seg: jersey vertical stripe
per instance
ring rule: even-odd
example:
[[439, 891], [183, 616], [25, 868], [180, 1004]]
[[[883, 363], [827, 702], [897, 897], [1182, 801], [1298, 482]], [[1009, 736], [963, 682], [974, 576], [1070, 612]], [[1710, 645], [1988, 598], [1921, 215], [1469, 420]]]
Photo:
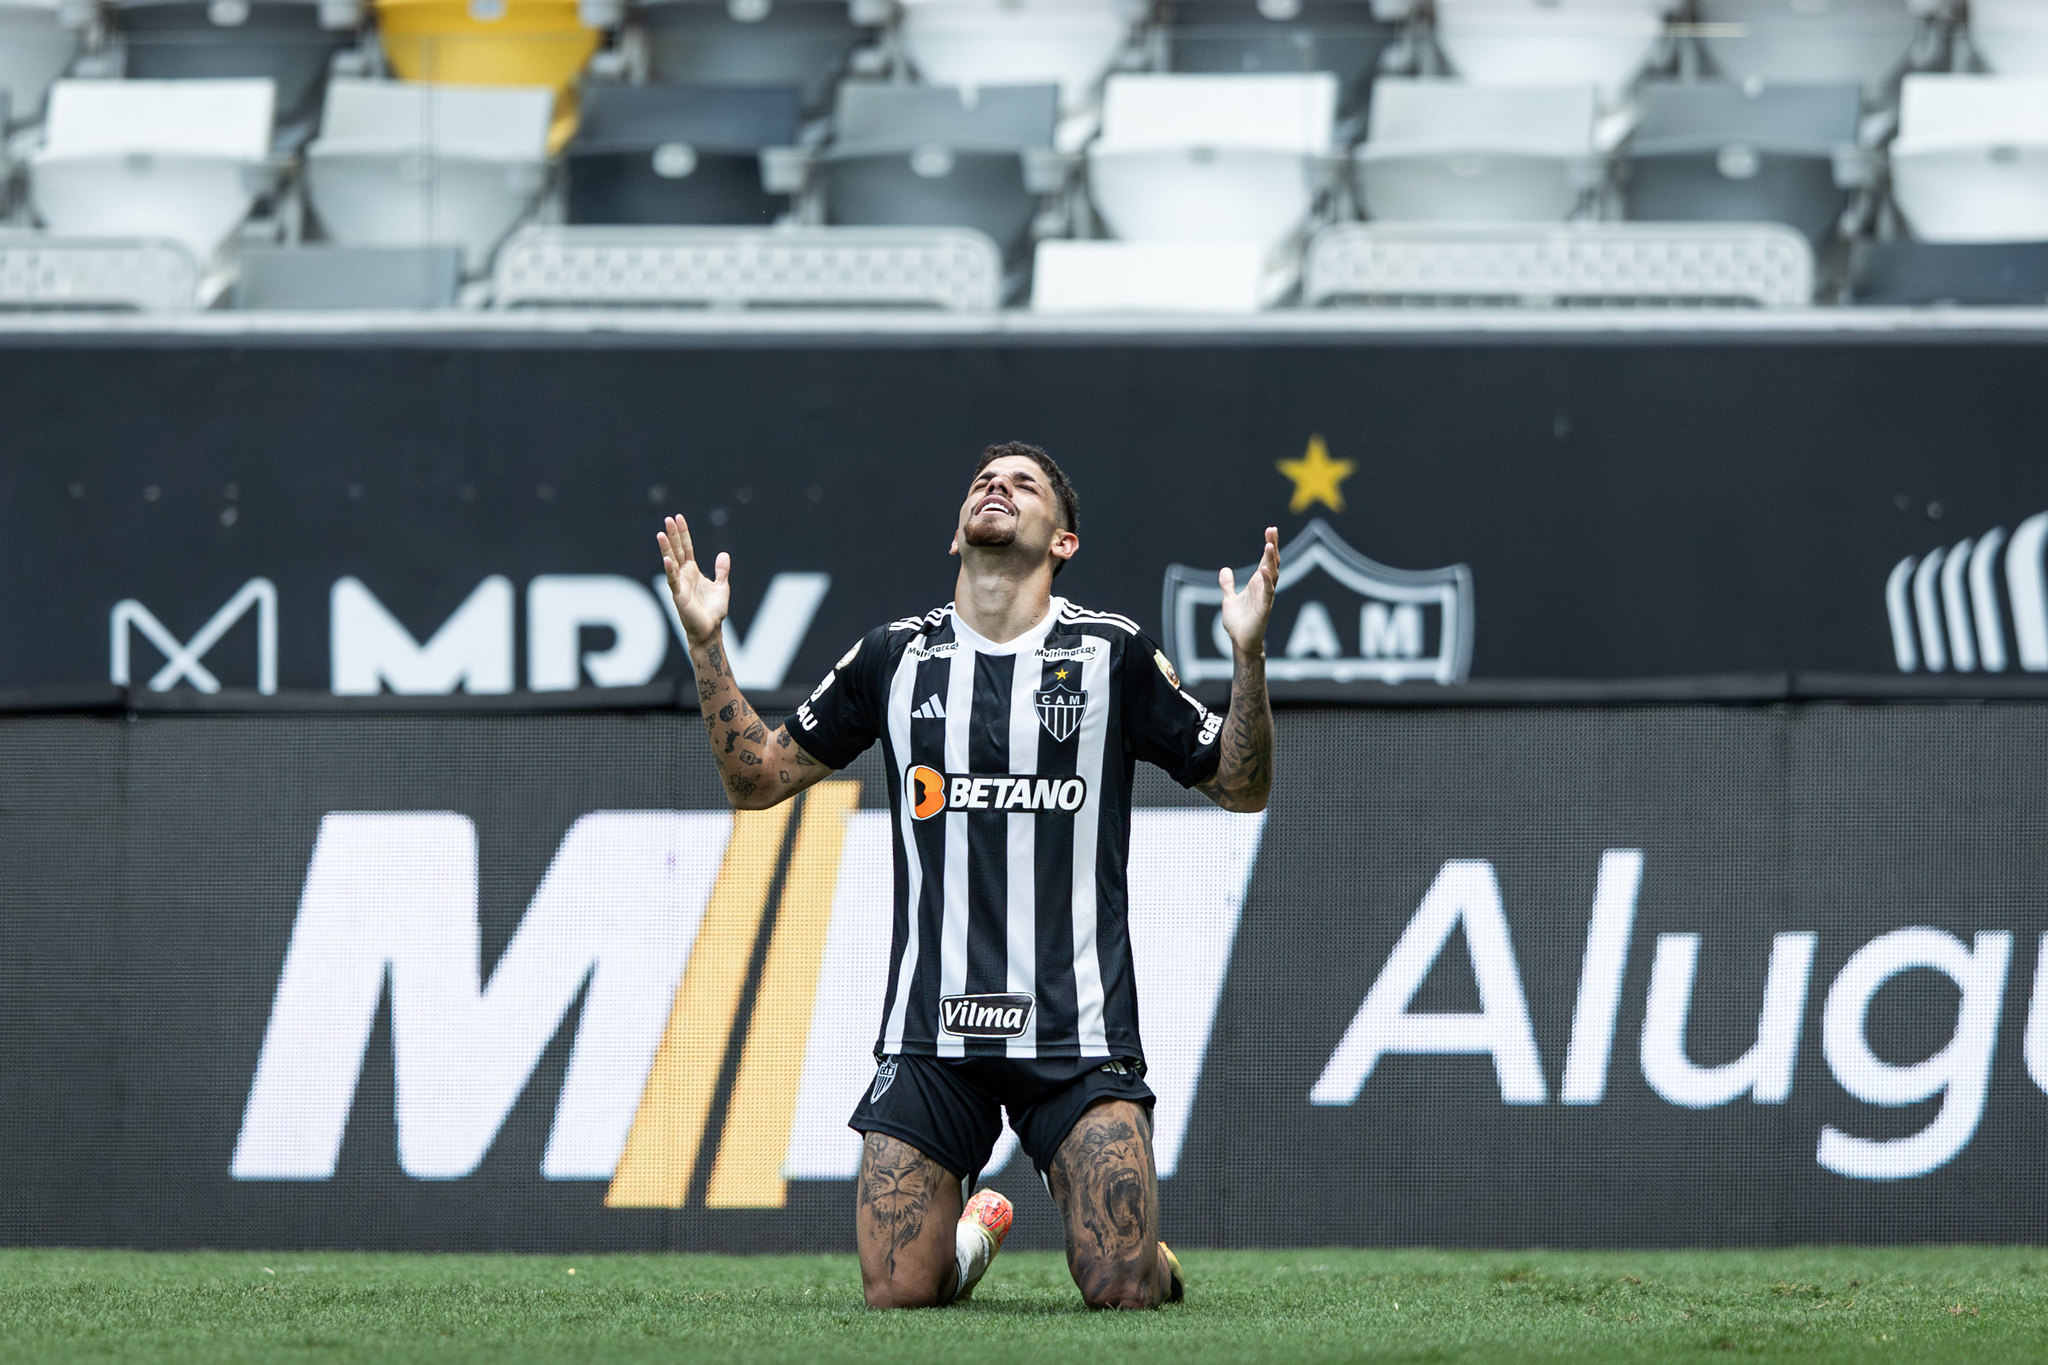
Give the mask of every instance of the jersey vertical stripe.
[[[1073, 821], [1073, 861], [1071, 911], [1074, 925], [1072, 959], [1076, 996], [1076, 1029], [1082, 1055], [1104, 1055], [1108, 1049], [1105, 1029], [1103, 979], [1097, 941], [1098, 885], [1097, 848], [1103, 815], [1101, 795], [1105, 748], [1110, 707], [1101, 705], [1085, 709], [1080, 724], [1076, 771], [1087, 784], [1086, 795]], [[1084, 695], [1103, 696], [1108, 692], [1109, 642], [1091, 636], [1091, 651], [1083, 661], [1082, 680]]]
[[[944, 875], [939, 994], [942, 999], [966, 992], [968, 932], [971, 909], [969, 812], [962, 810], [945, 813]], [[953, 654], [947, 674], [944, 768], [949, 773], [969, 772], [969, 727], [975, 711], [975, 651], [962, 647]], [[937, 1039], [938, 1056], [965, 1056], [964, 1039], [941, 1031]]]
[[[1038, 995], [1036, 871], [1039, 815], [1014, 811], [1006, 816], [1006, 991]], [[1015, 658], [1008, 704], [1008, 772], [1035, 777], [1039, 770], [1039, 738], [1042, 728], [1036, 713], [1036, 696], [1044, 671], [1034, 651]], [[1022, 1033], [1006, 1042], [1005, 1055], [1018, 1058], [1035, 1058], [1039, 1013], [1035, 1008]]]
[[920, 924], [923, 902], [922, 860], [917, 846], [911, 808], [900, 799], [912, 760], [911, 735], [911, 712], [919, 700], [912, 695], [918, 674], [916, 657], [907, 651], [893, 672], [887, 704], [888, 752], [893, 761], [889, 766], [895, 794], [892, 802], [897, 813], [902, 855], [907, 866], [907, 905], [897, 907], [904, 919], [899, 960], [885, 1009], [885, 1021], [879, 1049], [887, 1054], [903, 1051], [906, 1019], [920, 952]]

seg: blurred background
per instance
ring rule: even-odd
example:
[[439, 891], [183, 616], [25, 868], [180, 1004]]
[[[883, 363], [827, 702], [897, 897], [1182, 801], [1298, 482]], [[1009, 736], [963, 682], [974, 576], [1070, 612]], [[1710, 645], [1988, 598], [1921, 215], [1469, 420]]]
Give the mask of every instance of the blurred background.
[[850, 307], [1065, 313], [1234, 313], [1394, 304], [1609, 303], [1762, 308], [2048, 302], [2048, 9], [2032, 0], [1018, 0], [7, 0], [0, 4], [0, 104], [8, 131], [0, 203], [0, 306], [144, 310]]

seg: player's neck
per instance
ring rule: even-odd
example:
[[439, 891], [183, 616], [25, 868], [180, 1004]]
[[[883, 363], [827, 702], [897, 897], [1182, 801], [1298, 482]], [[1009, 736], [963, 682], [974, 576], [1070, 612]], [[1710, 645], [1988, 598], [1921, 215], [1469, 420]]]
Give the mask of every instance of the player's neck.
[[1002, 645], [1022, 635], [1044, 620], [1051, 604], [1051, 571], [1046, 564], [1033, 565], [1021, 573], [1016, 564], [972, 556], [963, 558], [956, 585], [955, 610], [962, 622], [983, 638]]

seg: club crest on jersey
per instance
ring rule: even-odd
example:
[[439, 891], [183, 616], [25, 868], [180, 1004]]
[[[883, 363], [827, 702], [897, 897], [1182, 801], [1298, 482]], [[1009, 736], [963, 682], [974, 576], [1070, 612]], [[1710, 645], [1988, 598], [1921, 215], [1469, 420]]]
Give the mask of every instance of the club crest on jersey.
[[898, 1061], [892, 1057], [879, 1063], [871, 1089], [870, 1102], [878, 1101], [891, 1086], [897, 1075]]
[[996, 811], [1029, 813], [1078, 810], [1087, 798], [1087, 781], [1079, 776], [1055, 777], [947, 774], [923, 765], [911, 765], [905, 773], [904, 797], [914, 819], [922, 822], [946, 811]]
[[1036, 709], [1043, 726], [1056, 742], [1066, 742], [1077, 731], [1087, 705], [1087, 694], [1056, 683], [1053, 687], [1035, 693]]
[[1014, 1038], [1022, 1035], [1029, 1024], [1035, 1004], [1034, 996], [1022, 993], [944, 996], [940, 1002], [942, 1031], [955, 1036], [975, 1038]]

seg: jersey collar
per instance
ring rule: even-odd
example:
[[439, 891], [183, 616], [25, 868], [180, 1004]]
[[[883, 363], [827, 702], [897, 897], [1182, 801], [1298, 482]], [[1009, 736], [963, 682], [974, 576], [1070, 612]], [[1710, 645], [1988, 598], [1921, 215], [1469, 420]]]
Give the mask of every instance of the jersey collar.
[[1013, 640], [1001, 643], [990, 641], [965, 623], [953, 602], [947, 603], [947, 610], [956, 636], [977, 653], [996, 656], [1020, 654], [1038, 648], [1052, 631], [1068, 604], [1064, 598], [1055, 595], [1050, 599], [1046, 615], [1041, 622]]

